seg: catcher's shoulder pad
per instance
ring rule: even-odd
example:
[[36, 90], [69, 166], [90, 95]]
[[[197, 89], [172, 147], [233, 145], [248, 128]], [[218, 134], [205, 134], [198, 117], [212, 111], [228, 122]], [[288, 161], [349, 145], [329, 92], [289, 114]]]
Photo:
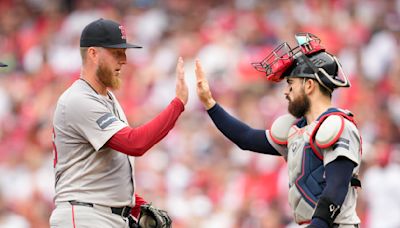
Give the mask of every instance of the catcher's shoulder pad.
[[315, 137], [315, 142], [318, 147], [323, 149], [331, 146], [337, 142], [341, 135], [343, 131], [345, 124], [344, 117], [340, 115], [330, 115], [324, 120], [317, 130]]
[[285, 114], [277, 118], [273, 123], [269, 132], [270, 136], [274, 143], [281, 145], [286, 145], [289, 134], [289, 131], [292, 126], [296, 123], [297, 119], [293, 116], [289, 114]]

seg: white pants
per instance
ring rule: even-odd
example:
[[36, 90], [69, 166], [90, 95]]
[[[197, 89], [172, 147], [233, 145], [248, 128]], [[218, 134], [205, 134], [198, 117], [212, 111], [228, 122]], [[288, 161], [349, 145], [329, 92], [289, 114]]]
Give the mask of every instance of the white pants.
[[63, 203], [57, 203], [56, 207], [53, 211], [50, 218], [50, 228], [91, 228], [95, 227], [108, 228], [129, 228], [129, 223], [128, 219], [121, 216], [112, 213], [110, 208], [97, 205], [95, 205], [92, 207], [80, 205], [72, 205], [68, 202]]

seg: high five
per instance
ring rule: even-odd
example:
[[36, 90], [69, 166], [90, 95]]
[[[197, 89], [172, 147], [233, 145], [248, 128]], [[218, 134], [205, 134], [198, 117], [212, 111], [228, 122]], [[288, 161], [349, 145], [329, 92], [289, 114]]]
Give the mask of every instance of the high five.
[[277, 118], [269, 130], [254, 129], [243, 123], [226, 112], [214, 99], [200, 62], [196, 61], [197, 94], [204, 107], [217, 128], [228, 138], [242, 149], [271, 155], [282, 156], [288, 164], [289, 184], [289, 202], [292, 209], [295, 222], [299, 224], [309, 224], [308, 227], [318, 228], [337, 227], [343, 228], [358, 227], [360, 220], [356, 213], [356, 205], [357, 193], [356, 188], [360, 186], [360, 182], [357, 178], [361, 161], [361, 139], [352, 114], [348, 111], [332, 107], [331, 99], [333, 91], [340, 87], [349, 87], [350, 85], [336, 57], [330, 54], [321, 46], [320, 41], [315, 35], [302, 33], [296, 35], [298, 46], [292, 49], [286, 42], [280, 45], [262, 61], [253, 65], [257, 70], [265, 72], [268, 80], [276, 82], [286, 79], [287, 86], [282, 95], [288, 100], [288, 114]]

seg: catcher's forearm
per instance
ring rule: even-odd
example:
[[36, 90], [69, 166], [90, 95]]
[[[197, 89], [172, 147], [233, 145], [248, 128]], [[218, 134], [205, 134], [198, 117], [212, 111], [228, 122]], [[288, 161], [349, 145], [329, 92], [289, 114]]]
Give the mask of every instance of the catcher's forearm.
[[[314, 213], [313, 218], [311, 224], [322, 224], [317, 227], [329, 227], [332, 226], [333, 222], [340, 212], [341, 206], [343, 203], [347, 194], [348, 188], [352, 175], [354, 167], [354, 163], [350, 160], [346, 158], [342, 157], [338, 157], [337, 159], [330, 163], [325, 167], [326, 185], [325, 189], [322, 193]], [[325, 226], [321, 225], [325, 223]]]
[[210, 117], [213, 121], [217, 128], [229, 139], [243, 150], [248, 150], [261, 153], [275, 155], [280, 155], [270, 144], [267, 139], [265, 134], [265, 130], [254, 129], [237, 119], [232, 116], [223, 109], [220, 105], [216, 104], [211, 109], [207, 111]]

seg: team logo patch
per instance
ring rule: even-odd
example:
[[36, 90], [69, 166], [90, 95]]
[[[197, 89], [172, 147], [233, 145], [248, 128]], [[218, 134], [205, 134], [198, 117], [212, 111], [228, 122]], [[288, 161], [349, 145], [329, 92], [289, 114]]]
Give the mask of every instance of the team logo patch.
[[293, 153], [297, 150], [298, 146], [299, 143], [297, 141], [293, 142], [293, 143], [290, 147], [291, 152]]
[[118, 120], [112, 113], [107, 113], [105, 114], [96, 121], [98, 125], [101, 129], [103, 129], [110, 125], [112, 123]]
[[126, 31], [124, 26], [120, 25], [119, 28], [121, 33], [121, 37], [122, 39], [126, 39]]

